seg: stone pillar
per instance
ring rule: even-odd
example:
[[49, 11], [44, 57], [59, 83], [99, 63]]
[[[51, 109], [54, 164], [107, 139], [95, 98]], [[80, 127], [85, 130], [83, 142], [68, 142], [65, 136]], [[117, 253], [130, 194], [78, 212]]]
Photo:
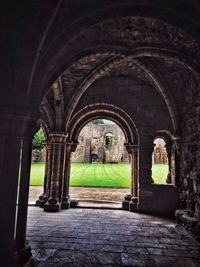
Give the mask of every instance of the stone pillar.
[[133, 149], [131, 156], [132, 156], [132, 189], [132, 196], [131, 200], [129, 204], [129, 211], [134, 212], [132, 211], [137, 211], [138, 199], [138, 154], [139, 154], [138, 150], [138, 146], [134, 146]]
[[179, 185], [180, 169], [180, 139], [177, 139], [172, 146], [171, 157], [171, 180], [172, 184], [177, 186]]
[[137, 203], [138, 195], [138, 146], [135, 145], [125, 144], [125, 146], [129, 155], [130, 155], [131, 161], [131, 190], [130, 194], [126, 194], [122, 203], [122, 205], [123, 209], [128, 210], [130, 209], [130, 203], [135, 205]]
[[[0, 227], [0, 265], [8, 267], [16, 266], [16, 260], [19, 256], [19, 249], [16, 253], [15, 238], [15, 232], [20, 238], [20, 246], [24, 253], [23, 247], [25, 238], [28, 198], [28, 192], [30, 172], [31, 154], [31, 139], [27, 133], [29, 128], [34, 130], [35, 124], [35, 120], [26, 116], [19, 116], [11, 114], [7, 114], [5, 115], [0, 115], [0, 158], [0, 194], [1, 198], [0, 205], [1, 214]], [[19, 192], [19, 201], [17, 213], [16, 217], [17, 192], [18, 186], [19, 169], [21, 156], [22, 156], [20, 175], [20, 182], [21, 184]], [[16, 230], [16, 222], [17, 217], [21, 222], [21, 235]], [[22, 140], [24, 137], [23, 148], [22, 145]], [[30, 257], [30, 248], [28, 254]], [[27, 260], [27, 257], [23, 258]], [[27, 256], [27, 251], [25, 253]]]
[[[0, 265], [9, 267], [14, 266], [14, 242], [16, 210], [17, 191], [18, 185], [18, 177], [20, 156], [21, 142], [21, 137], [14, 134], [14, 131], [10, 133], [2, 133], [2, 127], [0, 130], [0, 191], [0, 195], [1, 199], [0, 204], [1, 217], [0, 224], [0, 260]], [[0, 122], [2, 120], [0, 117]]]
[[[27, 128], [33, 129], [35, 126], [35, 120], [27, 116], [22, 115], [18, 116], [11, 114], [0, 115], [0, 184], [0, 194], [1, 198], [0, 205], [1, 216], [0, 225], [0, 266], [12, 267], [16, 265], [15, 239], [16, 213], [17, 195], [18, 183], [20, 160], [22, 148], [22, 138], [27, 132]], [[24, 200], [23, 207], [19, 203], [18, 210], [18, 214], [20, 213], [21, 218], [24, 217], [22, 220], [22, 227], [21, 232], [25, 233], [24, 227], [26, 224], [27, 210], [28, 198], [27, 185], [25, 188], [21, 188], [20, 198]], [[30, 175], [29, 172], [30, 165], [22, 170], [21, 168], [21, 178], [23, 173], [23, 179], [28, 180]], [[24, 146], [24, 152], [26, 155], [30, 155], [30, 142]], [[25, 164], [31, 160], [31, 156], [26, 160], [23, 156]]]
[[63, 172], [64, 181], [63, 182], [63, 190], [62, 201], [61, 208], [64, 209], [68, 209], [70, 206], [69, 186], [70, 176], [70, 169], [71, 161], [70, 163], [71, 153], [71, 142], [66, 142], [65, 147], [65, 156]]
[[45, 176], [46, 178], [44, 180], [44, 194], [45, 192], [43, 199], [42, 208], [45, 203], [46, 203], [50, 196], [51, 177], [52, 171], [52, 163], [53, 147], [52, 143], [50, 141], [46, 141], [44, 144], [44, 145], [46, 149], [46, 157], [45, 172]]
[[32, 136], [30, 137], [25, 137], [23, 138], [22, 147], [21, 166], [20, 171], [20, 181], [18, 197], [17, 219], [16, 228], [16, 233], [15, 244], [16, 254], [15, 252], [16, 258], [16, 265], [19, 266], [24, 266], [24, 264], [28, 262], [33, 261], [30, 247], [26, 245], [25, 241], [26, 239], [26, 229], [27, 221], [28, 199], [29, 195], [30, 173], [31, 166], [32, 146]]
[[50, 193], [51, 176], [52, 158], [52, 144], [50, 141], [46, 141], [43, 143], [46, 151], [45, 167], [44, 180], [43, 192], [42, 195], [40, 195], [38, 200], [36, 202], [36, 206], [44, 207], [44, 205], [47, 201], [49, 197]]
[[133, 195], [132, 193], [133, 197], [138, 198], [138, 157], [139, 151], [138, 153], [138, 148], [137, 145], [134, 149], [133, 154]]
[[153, 141], [153, 137], [152, 136], [144, 135], [141, 134], [140, 137], [140, 142], [139, 161], [139, 182], [140, 188], [143, 186], [151, 184], [153, 179], [152, 178], [152, 154], [154, 146], [152, 146]]
[[48, 201], [44, 204], [44, 210], [47, 211], [59, 211], [61, 206], [61, 199], [63, 183], [63, 167], [64, 153], [64, 149], [66, 137], [66, 135], [61, 133], [56, 133], [52, 134], [49, 134], [50, 141], [52, 144], [52, 166], [51, 170], [52, 170], [51, 176], [50, 189], [50, 193]]
[[[74, 141], [74, 142], [71, 143], [70, 150], [70, 155], [71, 153], [76, 151], [77, 146], [79, 143]], [[68, 184], [67, 182], [68, 196], [69, 194], [69, 190], [70, 174], [70, 169], [71, 165], [70, 158], [69, 159], [69, 165], [67, 175], [68, 173], [68, 180], [67, 178]], [[78, 204], [78, 200], [76, 199], [71, 199], [70, 202], [70, 207], [72, 208], [76, 208]]]
[[174, 185], [179, 186], [180, 180], [180, 156], [181, 150], [180, 152], [181, 148], [181, 139], [178, 137], [177, 136], [175, 143], [175, 181], [172, 181]]
[[172, 167], [171, 160], [171, 152], [172, 154], [171, 144], [167, 144], [165, 145], [167, 154], [168, 162], [168, 173], [166, 181], [167, 184], [171, 184], [172, 183], [171, 168]]
[[152, 146], [151, 161], [151, 183], [154, 183], [154, 180], [152, 176], [152, 165], [154, 164], [154, 160], [152, 160], [154, 155], [153, 156], [154, 153], [156, 144], [153, 143]]

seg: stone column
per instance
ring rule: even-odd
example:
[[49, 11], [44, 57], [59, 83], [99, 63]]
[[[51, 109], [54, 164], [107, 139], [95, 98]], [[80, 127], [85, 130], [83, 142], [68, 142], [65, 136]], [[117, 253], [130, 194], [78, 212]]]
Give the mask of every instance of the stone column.
[[172, 184], [178, 186], [179, 184], [180, 168], [180, 139], [177, 139], [172, 146], [171, 157], [171, 180]]
[[71, 150], [71, 142], [66, 142], [65, 147], [65, 156], [63, 172], [64, 181], [63, 182], [63, 190], [62, 201], [61, 208], [64, 209], [68, 209], [70, 206], [69, 186], [70, 176], [70, 164]]
[[46, 151], [45, 167], [44, 180], [43, 192], [42, 195], [40, 195], [38, 200], [36, 202], [36, 206], [44, 207], [44, 205], [47, 201], [49, 197], [50, 193], [51, 174], [52, 158], [52, 143], [50, 141], [46, 141], [43, 143]]
[[137, 145], [134, 149], [133, 156], [133, 195], [132, 193], [133, 197], [138, 198], [138, 155], [139, 153]]
[[142, 186], [149, 185], [152, 183], [152, 151], [154, 146], [152, 146], [153, 142], [153, 138], [154, 137], [142, 134], [140, 136], [140, 141], [139, 160], [139, 179], [140, 189]]
[[171, 160], [171, 152], [172, 154], [171, 144], [167, 144], [165, 145], [167, 154], [168, 162], [168, 173], [166, 181], [167, 184], [171, 184], [172, 183], [171, 168], [172, 167]]
[[131, 160], [131, 190], [130, 194], [126, 194], [122, 203], [122, 205], [123, 209], [128, 210], [129, 210], [130, 206], [130, 202], [135, 203], [133, 204], [137, 203], [138, 193], [138, 146], [135, 145], [125, 144], [126, 149], [130, 156]]
[[[0, 204], [1, 217], [0, 224], [0, 265], [9, 267], [16, 266], [15, 240], [16, 214], [17, 195], [18, 183], [20, 160], [22, 153], [22, 139], [29, 128], [32, 129], [35, 127], [35, 120], [27, 116], [20, 115], [19, 116], [11, 114], [0, 114], [0, 162], [0, 195], [1, 199]], [[28, 198], [27, 185], [23, 190], [23, 187], [20, 194], [20, 203], [24, 200], [23, 206], [18, 205], [18, 211], [21, 215], [21, 220], [23, 216], [22, 227], [21, 231], [25, 234], [24, 225], [26, 225], [27, 210]], [[31, 160], [29, 156], [27, 160], [23, 156], [25, 163], [25, 169], [21, 168], [21, 179], [22, 177], [22, 171], [24, 181], [29, 179], [30, 173], [30, 164], [26, 165]], [[29, 138], [29, 142], [24, 145], [24, 153], [30, 156], [31, 147], [30, 144], [31, 140]]]
[[51, 177], [52, 171], [52, 163], [53, 147], [52, 143], [50, 141], [46, 141], [44, 144], [44, 145], [46, 149], [46, 159], [45, 170], [45, 174], [46, 178], [44, 180], [44, 194], [42, 206], [43, 207], [45, 203], [46, 203], [50, 196]]
[[31, 166], [32, 146], [32, 137], [25, 137], [23, 138], [22, 147], [21, 166], [20, 171], [20, 181], [18, 197], [17, 219], [16, 230], [15, 246], [16, 252], [16, 265], [18, 266], [22, 266], [26, 263], [31, 260], [33, 261], [30, 247], [26, 245], [25, 241], [26, 239], [26, 229], [27, 221], [28, 199], [29, 195], [30, 173]]
[[175, 179], [176, 180], [172, 181], [174, 185], [179, 186], [180, 180], [180, 156], [181, 150], [180, 152], [181, 148], [181, 139], [178, 137], [177, 136], [175, 143]]
[[77, 199], [70, 199], [70, 198], [69, 193], [70, 176], [71, 163], [70, 158], [71, 160], [71, 153], [76, 151], [77, 145], [80, 143], [76, 142], [71, 142], [70, 148], [70, 152], [68, 153], [70, 153], [68, 163], [66, 175], [67, 175], [66, 182], [66, 193], [68, 196], [68, 197], [70, 200], [70, 207], [72, 208], [76, 208], [78, 203], [78, 200]]
[[62, 177], [63, 171], [63, 159], [64, 155], [63, 154], [66, 137], [66, 135], [61, 133], [56, 133], [52, 134], [49, 134], [49, 137], [52, 144], [52, 168], [50, 188], [50, 193], [48, 201], [44, 204], [44, 210], [47, 211], [59, 211], [61, 206], [61, 196], [62, 192], [63, 176]]
[[[1, 213], [0, 228], [0, 265], [3, 266], [9, 266], [7, 267], [15, 266], [14, 259], [14, 237], [15, 233], [16, 205], [17, 197], [18, 179], [19, 167], [21, 144], [21, 137], [16, 135], [13, 130], [9, 133], [3, 131], [3, 124], [1, 116], [0, 119], [1, 126], [0, 131], [0, 192], [0, 209]], [[20, 125], [16, 126], [20, 128]], [[14, 124], [14, 121], [11, 122]]]
[[132, 211], [137, 211], [138, 199], [138, 154], [139, 154], [138, 150], [138, 146], [134, 146], [132, 149], [132, 154], [131, 152], [132, 160], [132, 196], [131, 200], [129, 204], [129, 211], [134, 212]]

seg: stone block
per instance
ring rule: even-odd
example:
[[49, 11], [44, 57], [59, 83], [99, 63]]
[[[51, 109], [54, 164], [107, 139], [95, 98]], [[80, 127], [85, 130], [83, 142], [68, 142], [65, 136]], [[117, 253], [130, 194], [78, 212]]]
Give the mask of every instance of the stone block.
[[59, 203], [54, 204], [46, 203], [45, 203], [44, 207], [44, 211], [49, 212], [58, 212], [60, 210], [61, 206], [61, 204]]
[[71, 199], [70, 202], [70, 208], [77, 208], [78, 204], [79, 201], [76, 199]]
[[130, 201], [124, 200], [122, 202], [122, 209], [125, 210], [129, 210], [129, 205]]

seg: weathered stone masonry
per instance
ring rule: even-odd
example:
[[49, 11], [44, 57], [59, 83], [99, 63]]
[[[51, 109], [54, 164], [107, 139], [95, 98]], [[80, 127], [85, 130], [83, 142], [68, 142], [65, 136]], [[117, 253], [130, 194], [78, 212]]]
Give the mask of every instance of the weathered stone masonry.
[[[128, 163], [129, 159], [128, 154], [124, 146], [125, 140], [124, 135], [121, 129], [115, 124], [105, 124], [95, 125], [92, 123], [88, 123], [82, 130], [79, 135], [78, 141], [79, 143], [75, 152], [72, 153], [71, 162], [88, 163], [95, 161], [99, 163]], [[110, 138], [110, 143], [105, 143], [107, 142], [106, 138]]]
[[[101, 118], [111, 119], [119, 125], [125, 135], [125, 146], [133, 161], [132, 182], [129, 195], [125, 196], [124, 205], [129, 210], [167, 216], [173, 216], [178, 207], [177, 219], [187, 227], [199, 238], [200, 229], [199, 178], [200, 141], [199, 116], [200, 90], [199, 86], [200, 66], [200, 5], [198, 0], [176, 0], [172, 1], [158, 0], [122, 0], [87, 0], [79, 1], [60, 0], [51, 1], [2, 1], [0, 19], [1, 26], [0, 51], [0, 195], [0, 209], [2, 214], [0, 229], [1, 248], [0, 253], [1, 266], [22, 266], [32, 260], [31, 250], [26, 244], [26, 225], [31, 158], [30, 154], [32, 137], [42, 123], [46, 136], [46, 142], [50, 144], [47, 155], [48, 163], [46, 169], [44, 191], [38, 202], [47, 211], [57, 211], [61, 208], [68, 208], [71, 202], [68, 192], [70, 154], [77, 148], [79, 131], [90, 121]], [[153, 145], [155, 138], [162, 138], [167, 141], [169, 168], [169, 184], [163, 186], [152, 184], [151, 173]], [[18, 193], [18, 181], [20, 171], [20, 184]], [[16, 215], [16, 203], [19, 204]]]

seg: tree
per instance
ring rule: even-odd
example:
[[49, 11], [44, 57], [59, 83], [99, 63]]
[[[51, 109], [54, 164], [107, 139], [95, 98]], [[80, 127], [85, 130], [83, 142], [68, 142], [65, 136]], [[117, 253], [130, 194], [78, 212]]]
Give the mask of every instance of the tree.
[[32, 142], [32, 147], [33, 151], [35, 149], [41, 150], [43, 147], [43, 143], [42, 143], [45, 139], [44, 133], [43, 132], [41, 128], [34, 136]]
[[95, 126], [96, 125], [104, 124], [104, 121], [101, 119], [95, 119], [97, 120], [93, 120], [92, 122]]

